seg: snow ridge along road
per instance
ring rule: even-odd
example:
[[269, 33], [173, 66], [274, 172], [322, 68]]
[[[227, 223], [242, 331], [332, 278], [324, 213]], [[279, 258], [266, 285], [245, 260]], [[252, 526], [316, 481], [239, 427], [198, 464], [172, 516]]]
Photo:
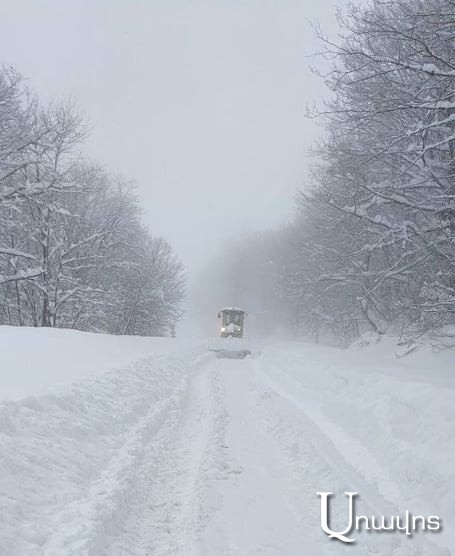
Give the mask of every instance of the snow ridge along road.
[[124, 509], [135, 496], [133, 489], [137, 465], [145, 446], [162, 428], [186, 394], [188, 378], [192, 369], [208, 356], [195, 346], [190, 349], [184, 347], [176, 357], [168, 353], [144, 358], [125, 367], [79, 381], [64, 391], [54, 394], [28, 397], [18, 401], [3, 401], [0, 406], [0, 554], [14, 555], [101, 554], [124, 519]]
[[217, 441], [211, 437], [220, 431], [215, 422], [216, 411], [213, 382], [215, 378], [211, 373], [211, 355], [208, 362], [203, 357], [201, 363], [192, 365], [186, 392], [175, 406], [160, 430], [144, 446], [134, 480], [134, 497], [130, 497], [130, 505], [125, 510], [126, 517], [121, 534], [104, 553], [115, 555], [131, 554], [137, 555], [196, 554], [195, 543], [202, 519], [201, 510], [201, 475], [205, 475], [205, 467], [210, 458], [210, 449]]
[[[338, 555], [447, 556], [451, 553], [455, 508], [448, 488], [455, 472], [438, 457], [453, 454], [453, 378], [441, 367], [434, 385], [398, 367], [394, 373], [376, 357], [374, 367], [366, 368], [360, 355], [317, 346], [288, 344], [267, 346], [260, 357], [237, 360], [217, 359], [196, 344], [144, 358], [124, 368], [82, 380], [63, 393], [28, 398], [0, 404], [0, 553], [9, 555], [142, 556], [263, 556]], [[332, 528], [341, 529], [346, 526], [347, 506], [342, 496], [344, 491], [360, 492], [360, 512], [367, 515], [402, 515], [406, 509], [422, 515], [442, 515], [445, 530], [440, 534], [416, 533], [411, 539], [402, 533], [353, 533], [357, 541], [353, 546], [329, 540], [320, 527], [320, 501], [315, 493], [322, 490], [336, 492]]]

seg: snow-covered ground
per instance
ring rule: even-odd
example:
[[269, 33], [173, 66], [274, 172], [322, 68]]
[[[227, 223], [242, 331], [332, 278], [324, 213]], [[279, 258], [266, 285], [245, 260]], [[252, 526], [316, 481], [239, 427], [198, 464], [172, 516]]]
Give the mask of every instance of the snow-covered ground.
[[140, 357], [152, 353], [164, 354], [174, 350], [175, 346], [168, 339], [125, 336], [115, 336], [82, 332], [73, 330], [0, 326], [0, 399], [18, 399], [31, 395], [47, 394], [51, 392], [56, 392], [77, 380], [88, 376], [99, 375], [113, 368], [118, 368], [136, 360]]
[[[421, 350], [400, 359], [395, 358], [393, 343], [387, 339], [370, 347], [344, 350], [294, 342], [277, 342], [253, 349], [253, 356], [243, 360], [217, 359], [200, 340], [117, 338], [66, 331], [0, 328], [0, 458], [0, 555], [186, 556], [271, 555], [281, 556], [356, 554], [407, 556], [455, 555], [455, 464], [455, 357], [453, 351], [434, 353]], [[357, 543], [349, 545], [328, 538], [320, 527], [320, 502], [316, 491], [335, 492], [332, 529], [345, 528], [347, 507], [342, 495], [346, 491], [360, 492], [357, 513], [379, 516], [403, 515], [408, 510], [416, 515], [438, 515], [443, 521], [442, 533], [419, 532], [410, 537], [400, 532], [353, 533]]]

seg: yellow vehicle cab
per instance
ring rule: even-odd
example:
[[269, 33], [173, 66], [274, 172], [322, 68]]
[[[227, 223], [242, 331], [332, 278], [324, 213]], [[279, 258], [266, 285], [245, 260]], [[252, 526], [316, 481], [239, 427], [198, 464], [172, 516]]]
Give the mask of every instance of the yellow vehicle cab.
[[231, 337], [238, 338], [243, 338], [245, 316], [247, 315], [246, 311], [237, 307], [224, 307], [218, 313], [218, 318], [221, 319], [220, 336], [223, 338]]

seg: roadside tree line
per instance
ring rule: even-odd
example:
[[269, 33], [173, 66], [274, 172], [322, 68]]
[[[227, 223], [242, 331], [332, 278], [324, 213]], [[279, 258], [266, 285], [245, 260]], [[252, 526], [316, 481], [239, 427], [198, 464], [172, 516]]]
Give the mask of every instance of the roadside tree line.
[[83, 120], [71, 102], [42, 106], [36, 96], [25, 87], [23, 78], [12, 68], [0, 68], [0, 324], [35, 326], [63, 327], [123, 334], [160, 335], [179, 319], [184, 290], [184, 270], [168, 243], [163, 238], [151, 236], [140, 221], [140, 212], [133, 185], [124, 179], [111, 176], [95, 164], [85, 161], [78, 152], [85, 135]]
[[[329, 89], [328, 101], [310, 115], [319, 118], [323, 129], [322, 139], [313, 147], [319, 161], [314, 167], [307, 187], [297, 196], [295, 221], [285, 229], [242, 240], [226, 265], [234, 267], [263, 253], [262, 267], [269, 278], [261, 281], [265, 291], [250, 287], [252, 298], [266, 299], [262, 309], [288, 328], [316, 335], [329, 331], [350, 341], [369, 329], [381, 334], [392, 327], [414, 338], [425, 333], [448, 330], [455, 320], [455, 0], [374, 0], [367, 8], [353, 7], [340, 16], [341, 34], [335, 43], [318, 32], [331, 69], [321, 77]], [[241, 274], [235, 274], [237, 289], [246, 297], [247, 279], [241, 284]]]

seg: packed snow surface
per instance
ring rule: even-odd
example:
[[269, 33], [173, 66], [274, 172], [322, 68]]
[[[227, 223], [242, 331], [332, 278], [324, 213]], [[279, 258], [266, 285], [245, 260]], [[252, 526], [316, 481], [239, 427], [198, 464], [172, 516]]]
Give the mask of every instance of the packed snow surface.
[[[271, 555], [281, 556], [357, 554], [366, 555], [427, 556], [455, 554], [455, 465], [455, 382], [453, 350], [437, 353], [421, 350], [399, 359], [394, 354], [394, 343], [386, 339], [377, 344], [345, 350], [294, 342], [274, 342], [253, 348], [253, 356], [244, 360], [216, 358], [203, 342], [166, 339], [115, 338], [65, 331], [40, 331], [0, 328], [2, 343], [0, 389], [9, 393], [0, 404], [0, 555], [186, 556]], [[320, 526], [320, 502], [316, 491], [333, 491], [332, 529], [345, 529], [347, 517], [344, 491], [359, 492], [358, 514], [382, 516], [403, 515], [407, 510], [416, 515], [441, 517], [444, 529], [440, 533], [352, 532], [357, 542], [349, 545], [328, 538]], [[38, 354], [25, 369], [25, 352], [37, 350]], [[28, 379], [29, 374], [45, 374], [44, 380]], [[20, 397], [20, 380], [27, 382]], [[13, 389], [14, 376], [22, 377]]]

